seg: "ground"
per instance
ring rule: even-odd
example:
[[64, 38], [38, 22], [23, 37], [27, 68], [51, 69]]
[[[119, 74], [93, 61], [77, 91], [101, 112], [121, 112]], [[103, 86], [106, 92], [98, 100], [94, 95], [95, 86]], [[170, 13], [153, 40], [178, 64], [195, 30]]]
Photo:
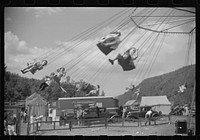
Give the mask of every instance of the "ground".
[[[116, 136], [133, 135], [131, 136], [146, 136], [151, 135], [168, 136], [177, 135], [175, 132], [176, 128], [175, 125], [175, 121], [178, 120], [187, 120], [187, 117], [185, 116], [172, 116], [171, 119], [171, 124], [169, 124], [167, 118], [157, 122], [157, 125], [153, 125], [153, 123], [149, 126], [150, 125], [145, 126], [144, 123], [145, 122], [142, 122], [142, 126], [136, 126], [139, 124], [136, 122], [125, 122], [123, 127], [122, 124], [123, 123], [108, 124], [108, 126], [106, 129], [105, 126], [100, 127], [80, 128], [72, 129], [71, 131], [69, 130], [59, 130], [43, 131], [37, 132], [37, 135], [68, 135], [73, 136], [77, 135], [90, 136], [97, 136], [101, 135]], [[188, 129], [190, 127], [188, 123], [187, 125]], [[69, 126], [62, 126], [63, 128], [66, 127], [66, 128]], [[185, 135], [187, 134], [182, 134]]]
[[175, 135], [175, 128], [173, 124], [167, 124], [163, 125], [152, 126], [140, 127], [110, 127], [104, 128], [106, 127], [102, 127], [96, 128], [98, 127], [93, 128], [75, 129], [71, 130], [73, 131], [65, 130], [47, 131], [42, 132], [41, 135], [73, 135], [71, 136], [78, 135], [82, 135], [86, 136], [91, 135], [89, 136], [94, 135], [94, 136], [105, 135], [111, 136], [130, 135], [138, 136], [147, 135]]

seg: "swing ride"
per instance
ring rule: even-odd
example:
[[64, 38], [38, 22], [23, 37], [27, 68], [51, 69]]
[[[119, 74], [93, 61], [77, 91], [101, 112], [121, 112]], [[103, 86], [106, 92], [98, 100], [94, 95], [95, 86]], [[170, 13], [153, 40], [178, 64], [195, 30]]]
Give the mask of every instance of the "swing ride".
[[[70, 77], [74, 79], [84, 79], [84, 81], [89, 81], [84, 85], [77, 85], [77, 91], [87, 90], [89, 83], [94, 83], [98, 85], [96, 89], [92, 90], [84, 96], [96, 95], [98, 97], [100, 85], [104, 84], [111, 79], [114, 71], [120, 70], [125, 73], [129, 73], [132, 78], [134, 73], [134, 79], [144, 79], [150, 76], [154, 65], [155, 64], [159, 54], [164, 47], [164, 43], [167, 37], [174, 37], [174, 35], [188, 37], [188, 44], [182, 47], [187, 47], [186, 54], [187, 55], [184, 66], [189, 65], [191, 50], [195, 48], [195, 33], [196, 29], [195, 24], [195, 16], [193, 12], [183, 11], [176, 8], [170, 8], [164, 12], [159, 12], [159, 8], [150, 8], [145, 10], [142, 8], [128, 8], [123, 10], [95, 26], [92, 27], [74, 37], [67, 41], [68, 43], [61, 43], [44, 54], [35, 58], [34, 63], [30, 63], [22, 72], [24, 74], [30, 71], [33, 74], [42, 71], [54, 62], [71, 51], [76, 48], [78, 49], [84, 47], [75, 58], [66, 61], [59, 69], [55, 68], [49, 76], [45, 76], [44, 83], [41, 84], [40, 89], [42, 91], [51, 86], [51, 83], [56, 83], [65, 94], [66, 90], [61, 86], [62, 80], [66, 78], [69, 83]], [[178, 83], [176, 94], [184, 94], [187, 89], [187, 74], [180, 84]], [[136, 98], [137, 99], [141, 92], [141, 87], [137, 88], [135, 85], [139, 84], [133, 80], [131, 86], [127, 89], [132, 91]], [[100, 36], [98, 31], [108, 27], [106, 26], [115, 27]], [[93, 73], [86, 68], [94, 64], [99, 64], [93, 68], [97, 71]], [[191, 26], [189, 30], [176, 31], [184, 26]], [[113, 65], [115, 60], [111, 59], [117, 55], [115, 54], [121, 54], [116, 57], [119, 65]], [[192, 100], [192, 105], [194, 105], [195, 95], [195, 86], [194, 88]], [[98, 76], [106, 69], [110, 70], [102, 76]], [[92, 38], [93, 42], [86, 43], [85, 40], [89, 39]], [[131, 42], [131, 45], [127, 45], [127, 42]], [[131, 52], [131, 48], [136, 51]], [[156, 14], [161, 13], [160, 16]]]
[[[170, 8], [162, 12], [162, 8], [149, 8], [145, 10], [142, 8], [126, 8], [117, 13], [104, 21], [84, 31], [67, 41], [69, 43], [61, 43], [44, 54], [35, 58], [36, 62], [41, 62], [46, 60], [39, 69], [32, 63], [32, 68], [36, 71], [31, 73], [33, 74], [43, 70], [64, 55], [76, 48], [78, 49], [84, 47], [76, 57], [67, 61], [62, 67], [61, 73], [56, 70], [51, 73], [55, 74], [48, 76], [60, 86], [60, 80], [68, 75], [74, 79], [83, 79], [89, 83], [95, 82], [100, 85], [110, 78], [111, 78], [114, 71], [121, 67], [124, 72], [133, 72], [135, 75], [134, 79], [145, 79], [149, 76], [159, 53], [162, 50], [164, 42], [166, 38], [174, 35], [189, 36], [188, 45], [190, 45], [193, 40], [190, 38], [194, 38], [196, 29], [195, 24], [195, 15], [193, 12], [189, 12], [175, 8]], [[117, 53], [120, 54], [120, 52], [128, 53], [127, 59], [122, 56], [118, 60], [118, 65], [111, 65], [114, 61], [110, 61]], [[95, 68], [96, 72], [90, 74], [90, 71], [85, 68], [94, 64], [98, 64]], [[99, 31], [109, 26], [113, 28], [106, 32], [100, 36]], [[108, 68], [111, 70], [100, 78], [97, 78], [101, 72]], [[176, 31], [184, 26], [190, 25], [190, 30], [186, 30]], [[136, 51], [132, 54], [126, 51], [133, 47]], [[94, 40], [88, 43], [84, 41], [91, 38]], [[190, 53], [192, 46], [187, 51]], [[131, 42], [131, 45], [127, 45], [127, 42]], [[66, 74], [61, 74], [64, 70]], [[131, 82], [135, 85], [137, 83]], [[134, 58], [131, 56], [136, 55]], [[60, 87], [63, 91], [64, 88]], [[181, 85], [185, 83], [180, 83]], [[29, 69], [30, 73], [31, 69]]]

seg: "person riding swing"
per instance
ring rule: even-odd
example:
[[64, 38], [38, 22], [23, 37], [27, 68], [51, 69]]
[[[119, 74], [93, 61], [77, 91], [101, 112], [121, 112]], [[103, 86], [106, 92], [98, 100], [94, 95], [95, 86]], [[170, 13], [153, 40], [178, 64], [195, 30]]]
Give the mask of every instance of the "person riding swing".
[[187, 83], [182, 84], [184, 85], [179, 86], [178, 94], [179, 93], [184, 93], [187, 88]]
[[25, 69], [21, 70], [22, 74], [24, 74], [30, 71], [32, 74], [36, 74], [34, 73], [38, 70], [44, 69], [42, 68], [47, 65], [48, 61], [47, 63], [47, 60], [43, 60], [39, 62], [34, 61], [33, 63], [27, 63], [27, 67]]
[[133, 47], [131, 49], [130, 47], [127, 51], [126, 50], [122, 56], [120, 53], [112, 60], [113, 59], [109, 59], [109, 62], [113, 65], [115, 60], [118, 60], [118, 64], [122, 66], [122, 68], [124, 71], [128, 71], [136, 68], [134, 62], [138, 57], [138, 49], [137, 49]]
[[106, 36], [102, 38], [101, 39], [97, 44], [97, 47], [106, 55], [107, 55], [112, 51], [117, 49], [119, 44], [121, 43], [121, 40], [119, 38], [121, 35], [122, 34], [118, 31], [114, 31], [116, 32], [109, 32], [111, 33]]
[[44, 78], [44, 82], [40, 85], [39, 90], [39, 91], [43, 91], [45, 88], [50, 86], [53, 81], [58, 84], [58, 85], [63, 92], [65, 92], [67, 91], [63, 88], [62, 88], [60, 84], [61, 78], [62, 77], [66, 75], [66, 72], [64, 67], [60, 67], [62, 68], [57, 69], [57, 73], [56, 75], [53, 71], [50, 75], [51, 76], [45, 76]]
[[136, 88], [135, 87], [132, 83], [128, 86], [130, 87], [126, 87], [127, 92], [128, 91], [132, 91]]
[[50, 86], [52, 82], [52, 78], [51, 80], [50, 76], [45, 76], [44, 78], [44, 82], [40, 85], [39, 90], [39, 91], [43, 91], [45, 88]]

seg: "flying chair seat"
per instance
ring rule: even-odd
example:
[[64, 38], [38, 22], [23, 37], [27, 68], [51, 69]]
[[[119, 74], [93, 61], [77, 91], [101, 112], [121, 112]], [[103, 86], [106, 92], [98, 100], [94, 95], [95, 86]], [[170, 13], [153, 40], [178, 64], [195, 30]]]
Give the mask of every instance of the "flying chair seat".
[[102, 38], [101, 39], [97, 44], [97, 47], [106, 55], [107, 55], [112, 51], [116, 49], [117, 49], [118, 46], [121, 42], [118, 36], [115, 35], [117, 34], [110, 34]]
[[132, 70], [136, 68], [134, 64], [135, 63], [130, 64], [131, 58], [131, 56], [127, 57], [129, 58], [124, 59], [123, 56], [120, 55], [119, 59], [118, 60], [118, 64], [121, 65], [121, 66], [124, 71], [128, 71]]
[[109, 47], [106, 47], [104, 44], [99, 42], [97, 45], [97, 46], [100, 50], [102, 52], [106, 55], [107, 55], [112, 51], [114, 50]]

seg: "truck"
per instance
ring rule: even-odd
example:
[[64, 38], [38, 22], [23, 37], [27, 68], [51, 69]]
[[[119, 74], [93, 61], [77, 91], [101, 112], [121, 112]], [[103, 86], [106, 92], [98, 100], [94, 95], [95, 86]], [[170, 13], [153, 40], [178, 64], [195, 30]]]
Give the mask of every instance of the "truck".
[[118, 104], [119, 100], [115, 98], [110, 96], [92, 96], [90, 97], [82, 97], [64, 98], [58, 98], [57, 105], [57, 115], [60, 116], [67, 116], [67, 118], [74, 118], [77, 106], [82, 106], [86, 112], [85, 118], [97, 118], [97, 117], [101, 118], [108, 117], [108, 118], [117, 112], [119, 107]]

